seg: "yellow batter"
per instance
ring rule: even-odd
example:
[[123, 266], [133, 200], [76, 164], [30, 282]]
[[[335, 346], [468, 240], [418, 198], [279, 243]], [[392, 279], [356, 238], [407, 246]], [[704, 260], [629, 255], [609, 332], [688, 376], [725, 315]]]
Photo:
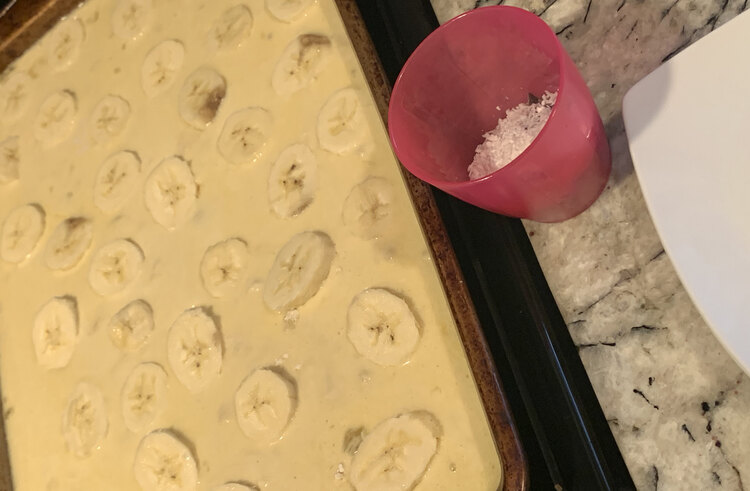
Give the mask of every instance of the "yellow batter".
[[[238, 0], [140, 0], [134, 5], [151, 4], [152, 12], [139, 33], [112, 21], [123, 1], [89, 0], [68, 17], [79, 20], [84, 33], [78, 52], [50, 50], [45, 37], [18, 60], [4, 78], [24, 74], [27, 92], [19, 109], [0, 114], [0, 142], [17, 135], [18, 179], [0, 185], [0, 221], [18, 206], [33, 202], [45, 209], [45, 230], [29, 257], [18, 264], [0, 260], [0, 370], [13, 477], [17, 491], [140, 489], [134, 474], [134, 459], [140, 440], [152, 430], [169, 429], [189, 444], [198, 470], [198, 489], [210, 490], [230, 480], [251, 483], [264, 490], [350, 490], [351, 453], [344, 448], [345, 433], [354, 427], [370, 431], [388, 418], [415, 411], [429, 411], [442, 427], [437, 449], [416, 489], [426, 490], [495, 490], [501, 481], [501, 465], [452, 316], [382, 124], [333, 2], [317, 2], [290, 23], [273, 18], [261, 0], [244, 1], [254, 20], [240, 46], [220, 50], [210, 41], [215, 20]], [[359, 353], [347, 336], [347, 310], [356, 294], [373, 287], [385, 288], [406, 298], [421, 331], [418, 343], [405, 364], [383, 367]], [[296, 234], [306, 231], [324, 231], [336, 247], [329, 273], [315, 295], [288, 315], [273, 311], [264, 303], [263, 286], [279, 249]], [[246, 437], [235, 415], [235, 393], [248, 374], [261, 367], [280, 367], [296, 384], [297, 407], [280, 440], [268, 444]], [[220, 373], [206, 388], [192, 393], [175, 375], [167, 356], [168, 332], [178, 316], [195, 306], [210, 309], [218, 320], [223, 352]], [[309, 205], [295, 216], [281, 218], [270, 210], [268, 181], [272, 166], [283, 149], [294, 143], [306, 143], [317, 161], [317, 188]], [[179, 155], [195, 176], [197, 200], [185, 223], [168, 230], [146, 206], [147, 178], [162, 160]], [[70, 296], [76, 300], [80, 329], [71, 358], [63, 368], [44, 368], [37, 360], [31, 332], [38, 310], [54, 297]], [[334, 91], [352, 86], [360, 97], [369, 134], [364, 144], [342, 156], [321, 148], [316, 129], [319, 112]], [[353, 187], [373, 175], [393, 184], [391, 231], [378, 238], [357, 237], [341, 220], [346, 198]], [[134, 367], [142, 362], [157, 362], [166, 372], [166, 408], [145, 428], [135, 433], [126, 427], [121, 410], [121, 388]], [[333, 55], [307, 87], [282, 97], [271, 83], [274, 70], [288, 44], [305, 32], [329, 36]], [[81, 381], [101, 390], [107, 422], [106, 434], [88, 456], [77, 456], [65, 442], [63, 416], [71, 395]], [[235, 165], [216, 148], [227, 118], [244, 107], [263, 107], [274, 120], [269, 138], [256, 162]], [[215, 298], [201, 282], [200, 263], [208, 247], [235, 236], [246, 242], [250, 257], [241, 295]], [[89, 277], [92, 259], [101, 247], [117, 239], [131, 239], [143, 253], [140, 273], [120, 291], [95, 292]], [[94, 204], [94, 184], [101, 165], [109, 156], [124, 150], [136, 153], [140, 161], [136, 190], [115, 213], [107, 214]], [[184, 80], [201, 67], [210, 67], [226, 79], [226, 93], [211, 123], [198, 130], [178, 112]], [[57, 225], [69, 217], [89, 218], [94, 236], [80, 261], [71, 270], [51, 270], [44, 251]], [[154, 331], [141, 348], [126, 352], [112, 342], [108, 323], [115, 313], [134, 299], [143, 299], [153, 308]], [[163, 40], [177, 40], [184, 46], [184, 59], [171, 85], [157, 95], [146, 95], [140, 69], [149, 52]], [[89, 123], [98, 103], [109, 94], [126, 101], [130, 113], [125, 126], [99, 139]], [[69, 128], [40, 125], [38, 114], [51, 94], [73, 95], [76, 109]]]

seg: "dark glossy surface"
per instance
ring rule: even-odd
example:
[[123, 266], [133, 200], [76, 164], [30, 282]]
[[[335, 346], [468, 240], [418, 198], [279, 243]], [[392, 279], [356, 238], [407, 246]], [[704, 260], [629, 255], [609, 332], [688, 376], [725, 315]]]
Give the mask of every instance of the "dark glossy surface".
[[[597, 400], [574, 345], [545, 280], [521, 221], [491, 214], [434, 190], [436, 200], [487, 338], [518, 428], [528, 460], [530, 489], [606, 490], [634, 489], [634, 485]], [[423, 38], [438, 25], [428, 0], [403, 1], [399, 0], [358, 0], [359, 6], [389, 78], [393, 82], [407, 57]]]

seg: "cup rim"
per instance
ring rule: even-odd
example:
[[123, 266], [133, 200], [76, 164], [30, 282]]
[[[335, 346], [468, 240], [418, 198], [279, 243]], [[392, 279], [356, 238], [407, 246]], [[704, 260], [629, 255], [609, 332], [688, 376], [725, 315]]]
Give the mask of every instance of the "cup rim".
[[[456, 23], [464, 22], [467, 18], [478, 15], [482, 15], [483, 11], [495, 10], [500, 11], [515, 11], [535, 20], [531, 21], [542, 24], [554, 40], [554, 44], [557, 52], [559, 85], [557, 91], [557, 101], [562, 97], [565, 91], [566, 81], [565, 72], [562, 65], [566, 53], [558, 37], [547, 23], [534, 13], [519, 7], [504, 5], [479, 7], [463, 13], [451, 19], [434, 30], [424, 39], [420, 43], [404, 64], [393, 86], [392, 93], [396, 93], [402, 81], [403, 76], [415, 58], [428, 42], [432, 38], [440, 31]], [[428, 178], [422, 171], [416, 171], [399, 160], [410, 172], [420, 179], [442, 189], [454, 189], [468, 187], [491, 179], [517, 163], [522, 157], [534, 147], [545, 132], [550, 122], [555, 115], [560, 103], [556, 102], [553, 107], [547, 120], [538, 134], [526, 148], [510, 162], [501, 168], [477, 179], [468, 179], [460, 181], [447, 181]], [[389, 140], [398, 158], [399, 146], [388, 125]], [[389, 103], [389, 116], [394, 100], [392, 94]], [[468, 167], [470, 161], [467, 165], [467, 178], [468, 176]]]

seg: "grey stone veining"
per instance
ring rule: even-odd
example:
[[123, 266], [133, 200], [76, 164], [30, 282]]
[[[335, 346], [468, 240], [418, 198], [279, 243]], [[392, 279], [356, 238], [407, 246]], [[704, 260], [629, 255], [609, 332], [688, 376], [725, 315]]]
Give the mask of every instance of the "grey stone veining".
[[[680, 490], [743, 489], [743, 478], [750, 487], [750, 381], [722, 347], [690, 301], [662, 247], [647, 210], [630, 159], [621, 114], [622, 97], [631, 86], [669, 57], [749, 7], [747, 0], [509, 0], [501, 3], [522, 7], [539, 14], [556, 31], [586, 79], [604, 120], [613, 154], [613, 174], [604, 193], [590, 209], [568, 222], [548, 225], [524, 222], [538, 257], [630, 471], [639, 489]], [[431, 0], [441, 23], [464, 11], [497, 2], [454, 0]]]

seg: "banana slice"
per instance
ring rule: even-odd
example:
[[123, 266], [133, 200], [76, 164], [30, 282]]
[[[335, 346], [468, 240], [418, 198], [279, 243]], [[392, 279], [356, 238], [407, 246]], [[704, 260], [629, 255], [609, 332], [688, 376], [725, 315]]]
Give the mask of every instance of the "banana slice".
[[213, 121], [226, 94], [227, 88], [225, 78], [215, 70], [208, 67], [200, 67], [187, 77], [180, 91], [178, 105], [181, 118], [188, 124], [197, 129], [204, 129]]
[[329, 236], [321, 232], [308, 232], [300, 233], [292, 237], [279, 251], [265, 281], [264, 290], [264, 301], [270, 309], [280, 311], [287, 310], [302, 305], [317, 293], [322, 283], [328, 275], [332, 261], [335, 255], [335, 247]]
[[20, 176], [19, 168], [20, 164], [20, 157], [19, 136], [12, 136], [0, 142], [0, 184], [7, 184], [18, 180]]
[[77, 339], [78, 331], [78, 313], [75, 299], [68, 297], [55, 297], [42, 306], [35, 317], [32, 332], [32, 339], [38, 364], [46, 369], [64, 368], [69, 362], [73, 354]]
[[141, 68], [141, 84], [145, 94], [152, 98], [164, 92], [172, 86], [175, 81], [184, 61], [185, 51], [184, 45], [179, 41], [170, 39], [163, 41], [151, 49], [144, 59]]
[[72, 92], [65, 90], [61, 90], [48, 96], [41, 105], [33, 125], [33, 130], [35, 138], [41, 143], [46, 146], [53, 146], [58, 144], [69, 137], [73, 130], [76, 121], [77, 105], [75, 96]]
[[81, 217], [71, 217], [61, 222], [54, 230], [49, 238], [45, 252], [45, 263], [50, 269], [61, 270], [68, 270], [77, 265], [88, 250], [91, 244], [93, 236], [93, 225], [89, 219]]
[[257, 486], [252, 485], [250, 486], [238, 483], [227, 483], [213, 488], [213, 491], [258, 491]]
[[186, 444], [170, 432], [162, 429], [151, 432], [142, 439], [136, 452], [134, 463], [134, 473], [136, 480], [143, 491], [193, 491], [197, 490], [198, 474], [198, 469], [195, 457]]
[[347, 318], [347, 334], [350, 341], [361, 355], [380, 365], [387, 366], [394, 366], [404, 364], [416, 348], [420, 337], [420, 333], [415, 317], [406, 302], [402, 299], [384, 289], [372, 288], [360, 292], [353, 300], [348, 309]]
[[151, 424], [166, 408], [167, 374], [161, 366], [155, 363], [141, 363], [134, 368], [124, 383], [121, 395], [121, 410], [126, 427], [132, 431], [138, 433]]
[[18, 263], [29, 257], [36, 247], [45, 229], [45, 213], [42, 207], [36, 204], [26, 204], [13, 209], [6, 218], [0, 233], [0, 257], [7, 262]]
[[283, 150], [271, 169], [268, 186], [268, 192], [271, 209], [279, 216], [283, 218], [295, 216], [300, 213], [312, 203], [317, 187], [317, 165], [315, 157], [307, 145], [301, 144], [294, 144]]
[[380, 423], [365, 437], [353, 459], [349, 473], [349, 480], [357, 491], [411, 490], [416, 485], [426, 471], [430, 462], [437, 451], [439, 440], [439, 424], [436, 419], [427, 413], [406, 413], [399, 416], [390, 418]]
[[284, 22], [291, 22], [304, 13], [313, 2], [313, 0], [266, 0], [265, 5], [270, 14], [277, 19]]
[[144, 346], [154, 329], [154, 323], [153, 312], [151, 306], [143, 300], [138, 299], [129, 303], [117, 312], [110, 320], [108, 326], [110, 338], [115, 346], [124, 351], [129, 352], [134, 352]]
[[234, 295], [240, 292], [247, 279], [249, 257], [247, 245], [243, 240], [236, 238], [231, 238], [213, 245], [206, 250], [200, 265], [200, 272], [203, 284], [207, 291], [214, 297], [222, 297]]
[[25, 112], [28, 106], [30, 98], [30, 86], [32, 81], [27, 73], [16, 71], [12, 71], [0, 84], [0, 118], [6, 122], [11, 123], [17, 121]]
[[85, 38], [85, 33], [83, 24], [77, 19], [69, 17], [60, 21], [48, 35], [46, 41], [47, 55], [53, 68], [58, 71], [62, 71], [71, 66], [78, 57]]
[[149, 29], [152, 22], [154, 14], [151, 0], [120, 0], [114, 7], [111, 20], [112, 30], [116, 36], [125, 41], [138, 39], [141, 36]]
[[331, 49], [331, 40], [326, 36], [318, 34], [303, 34], [294, 39], [284, 50], [272, 74], [272, 86], [279, 95], [289, 95], [306, 87], [316, 80], [329, 61]]
[[94, 141], [98, 143], [103, 143], [111, 140], [123, 132], [128, 122], [131, 112], [130, 104], [124, 99], [118, 96], [112, 95], [106, 95], [94, 108], [93, 113], [89, 122], [89, 133]]
[[94, 450], [99, 448], [107, 434], [108, 426], [107, 412], [103, 396], [100, 389], [92, 384], [81, 382], [76, 387], [69, 399], [66, 409], [63, 414], [63, 434], [69, 451], [81, 458], [90, 456]]
[[263, 149], [271, 134], [273, 123], [273, 119], [269, 111], [259, 107], [250, 107], [236, 111], [227, 118], [217, 143], [218, 150], [226, 160], [233, 164], [254, 163], [261, 157]]
[[393, 188], [388, 180], [378, 177], [371, 177], [354, 186], [344, 203], [342, 211], [342, 220], [349, 231], [356, 236], [367, 239], [384, 236], [392, 226]]
[[129, 201], [135, 190], [138, 183], [141, 163], [140, 159], [136, 153], [131, 151], [121, 151], [107, 158], [101, 166], [97, 175], [94, 186], [94, 204], [105, 213], [112, 214], [117, 212]]
[[164, 160], [154, 169], [146, 180], [144, 188], [145, 203], [154, 220], [168, 230], [173, 230], [186, 222], [192, 217], [196, 207], [197, 187], [194, 177], [188, 164], [179, 157], [171, 157]]
[[103, 246], [95, 253], [91, 261], [88, 279], [93, 290], [100, 295], [105, 296], [116, 294], [127, 288], [140, 274], [144, 260], [144, 255], [140, 247], [130, 239], [117, 239]]
[[262, 368], [256, 370], [244, 379], [235, 394], [235, 407], [237, 419], [240, 427], [245, 435], [255, 441], [268, 443], [280, 439], [284, 431], [293, 417], [297, 404], [297, 392], [295, 384], [285, 376], [271, 369]]
[[318, 116], [317, 127], [317, 134], [319, 142], [322, 148], [336, 154], [348, 154], [360, 149], [367, 139], [369, 131], [360, 99], [356, 91], [351, 88], [346, 88], [333, 93], [322, 108]]
[[230, 49], [239, 47], [242, 43], [249, 35], [253, 26], [253, 17], [249, 8], [241, 3], [225, 10], [214, 23], [209, 34], [209, 45], [218, 50]]
[[191, 392], [198, 392], [209, 386], [222, 370], [222, 344], [221, 335], [213, 319], [202, 308], [198, 307], [183, 312], [173, 323], [168, 334], [167, 344], [169, 364], [180, 382]]

